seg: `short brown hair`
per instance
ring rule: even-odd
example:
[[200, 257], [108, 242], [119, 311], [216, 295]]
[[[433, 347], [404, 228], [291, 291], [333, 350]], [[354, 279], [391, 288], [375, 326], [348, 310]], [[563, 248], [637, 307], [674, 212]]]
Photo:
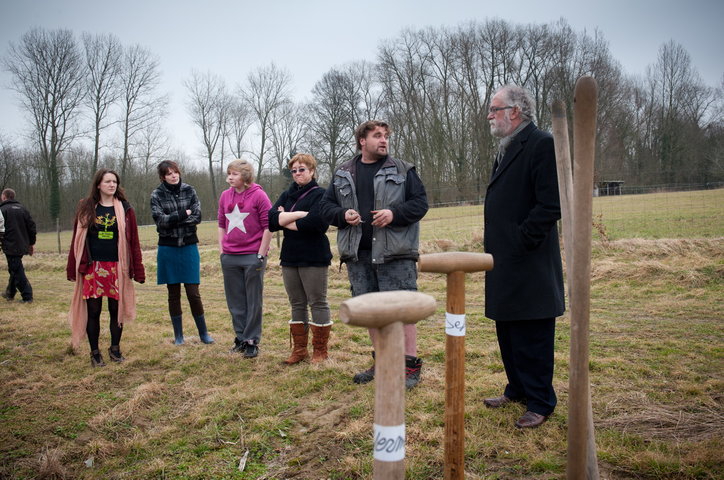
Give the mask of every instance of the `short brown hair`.
[[287, 167], [290, 171], [293, 165], [298, 162], [306, 166], [310, 170], [314, 170], [314, 174], [313, 177], [316, 178], [316, 170], [317, 164], [316, 160], [313, 155], [305, 153], [299, 153], [295, 155], [288, 161]]
[[15, 199], [15, 192], [14, 190], [10, 188], [5, 188], [0, 195], [6, 199], [7, 200], [11, 200]]
[[169, 160], [165, 160], [160, 162], [157, 168], [157, 170], [160, 180], [164, 180], [166, 175], [172, 172], [177, 172], [180, 176], [181, 172], [179, 166], [176, 162]]
[[254, 170], [251, 164], [247, 160], [243, 159], [237, 159], [230, 162], [227, 167], [227, 174], [229, 174], [232, 170], [241, 173], [242, 178], [247, 186], [251, 185], [254, 181]]
[[356, 128], [355, 133], [356, 146], [358, 151], [361, 150], [361, 144], [360, 140], [366, 137], [369, 132], [374, 130], [378, 127], [385, 128], [389, 136], [392, 132], [387, 122], [379, 120], [370, 120], [363, 123]]

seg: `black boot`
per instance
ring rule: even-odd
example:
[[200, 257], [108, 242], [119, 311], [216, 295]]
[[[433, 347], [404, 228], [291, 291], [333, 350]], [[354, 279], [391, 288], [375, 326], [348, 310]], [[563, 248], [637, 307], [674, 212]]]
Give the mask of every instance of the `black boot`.
[[171, 319], [173, 327], [175, 340], [174, 341], [174, 345], [183, 345], [184, 341], [182, 323], [182, 314], [177, 316], [171, 316]]
[[414, 387], [419, 383], [421, 371], [422, 364], [422, 360], [418, 357], [407, 355], [405, 355], [405, 385], [408, 390]]
[[194, 318], [199, 334], [200, 339], [203, 343], [208, 344], [214, 344], [214, 339], [208, 334], [204, 314], [198, 316], [194, 316]]
[[91, 365], [93, 368], [100, 367], [105, 367], [106, 365], [99, 350], [94, 350], [90, 352]]
[[[353, 382], [357, 384], [364, 384], [369, 382], [373, 380], [375, 375], [375, 366], [373, 362], [373, 365], [368, 369], [364, 371], [357, 373], [353, 378]], [[372, 355], [374, 361], [375, 358], [375, 353], [373, 350]]]

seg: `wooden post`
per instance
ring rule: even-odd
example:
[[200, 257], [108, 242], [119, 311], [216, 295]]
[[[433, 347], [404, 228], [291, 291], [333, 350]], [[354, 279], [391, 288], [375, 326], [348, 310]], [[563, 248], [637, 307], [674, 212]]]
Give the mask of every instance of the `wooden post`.
[[597, 97], [597, 86], [593, 77], [582, 77], [577, 81], [574, 99], [574, 163], [572, 175], [565, 107], [562, 102], [554, 102], [553, 107], [553, 127], [556, 150], [564, 236], [564, 242], [569, 285], [569, 294], [571, 306], [571, 345], [570, 360], [567, 479], [599, 479], [588, 372], [589, 354], [590, 283], [592, 209], [593, 171], [595, 152], [595, 140]]
[[459, 252], [442, 253], [421, 255], [418, 264], [420, 272], [447, 273], [446, 338], [446, 382], [444, 460], [444, 479], [449, 480], [464, 479], [464, 400], [465, 378], [465, 336], [466, 332], [465, 309], [465, 273], [493, 269], [493, 258], [490, 254]]
[[340, 307], [340, 319], [347, 324], [369, 328], [379, 328], [376, 349], [375, 376], [376, 389], [375, 396], [375, 414], [373, 444], [374, 466], [374, 480], [404, 480], [405, 433], [404, 412], [405, 405], [404, 340], [403, 324], [415, 323], [433, 314], [436, 308], [436, 303], [433, 297], [418, 292], [408, 291], [391, 291], [370, 293], [351, 298], [342, 303]]

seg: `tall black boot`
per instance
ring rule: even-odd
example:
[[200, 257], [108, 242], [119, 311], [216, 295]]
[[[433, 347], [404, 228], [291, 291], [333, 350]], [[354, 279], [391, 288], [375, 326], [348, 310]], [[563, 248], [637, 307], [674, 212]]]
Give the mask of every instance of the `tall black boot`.
[[204, 314], [197, 316], [193, 316], [199, 333], [200, 340], [206, 344], [210, 344], [214, 343], [214, 339], [208, 334]]
[[174, 345], [183, 345], [184, 343], [183, 331], [182, 322], [182, 314], [177, 316], [171, 316], [171, 319], [173, 327], [175, 340], [174, 341]]

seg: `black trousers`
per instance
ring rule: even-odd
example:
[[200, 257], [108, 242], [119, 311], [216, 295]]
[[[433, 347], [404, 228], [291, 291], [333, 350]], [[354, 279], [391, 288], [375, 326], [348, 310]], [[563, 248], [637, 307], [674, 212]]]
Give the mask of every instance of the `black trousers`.
[[33, 292], [32, 287], [26, 276], [22, 260], [22, 255], [10, 255], [6, 254], [7, 264], [8, 262], [9, 280], [5, 293], [10, 298], [15, 297], [16, 293], [19, 291], [23, 300], [28, 301], [33, 299]]
[[502, 358], [508, 381], [504, 394], [510, 399], [526, 402], [528, 410], [546, 416], [552, 413], [557, 403], [557, 398], [552, 385], [554, 361], [555, 318], [545, 319], [513, 321], [496, 321], [496, 331]]

